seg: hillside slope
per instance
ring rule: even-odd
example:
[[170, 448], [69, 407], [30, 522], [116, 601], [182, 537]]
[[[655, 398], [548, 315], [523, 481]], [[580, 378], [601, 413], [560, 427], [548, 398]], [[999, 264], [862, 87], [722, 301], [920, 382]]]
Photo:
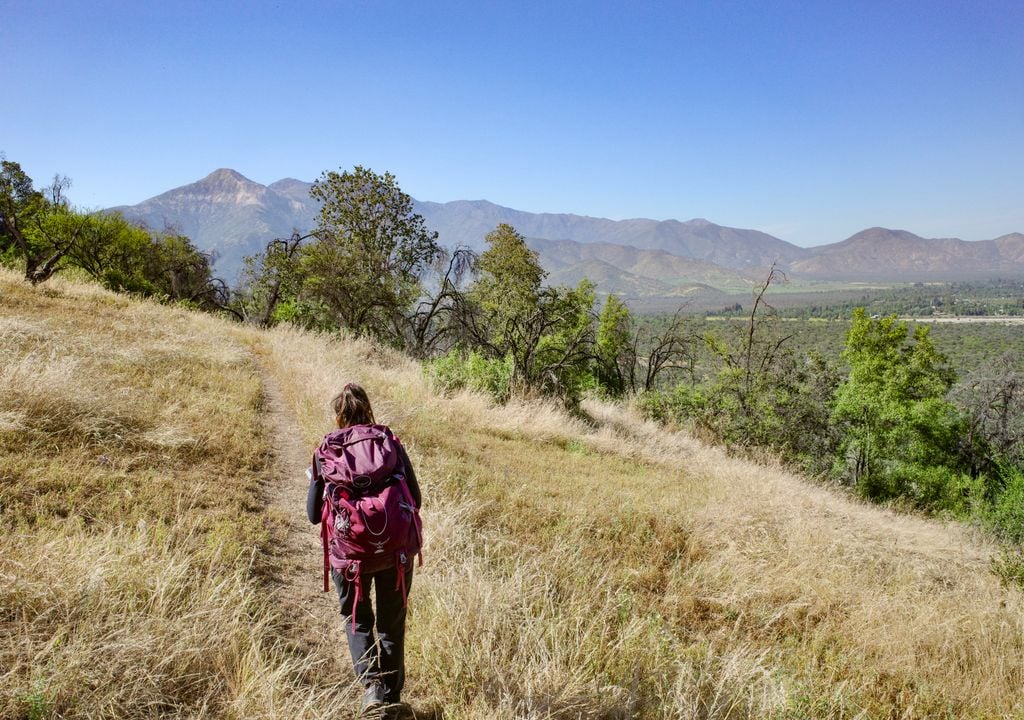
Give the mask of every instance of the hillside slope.
[[[263, 332], [65, 282], [33, 289], [0, 272], [0, 440], [0, 523], [0, 667], [0, 716], [28, 717], [35, 707], [61, 717], [349, 717], [356, 695], [345, 666], [339, 617], [310, 599], [318, 595], [317, 556], [306, 557], [315, 528], [291, 521], [303, 508], [294, 466], [329, 424], [326, 403], [343, 381], [366, 384], [379, 419], [394, 426], [408, 447], [424, 488], [427, 547], [411, 593], [409, 698], [418, 718], [682, 718], [1017, 717], [1024, 709], [1024, 604], [1018, 590], [1002, 588], [988, 569], [989, 547], [964, 529], [863, 506], [770, 466], [751, 464], [636, 419], [623, 408], [590, 403], [591, 425], [536, 403], [495, 408], [478, 396], [438, 397], [411, 360], [361, 341], [318, 336], [284, 328]], [[274, 432], [266, 397], [270, 386], [294, 430]], [[334, 634], [316, 638], [326, 613]]]

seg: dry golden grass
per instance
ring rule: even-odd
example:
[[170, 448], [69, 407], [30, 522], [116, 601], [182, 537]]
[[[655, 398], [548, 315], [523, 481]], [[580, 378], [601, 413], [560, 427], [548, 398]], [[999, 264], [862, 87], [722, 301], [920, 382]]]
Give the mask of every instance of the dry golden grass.
[[410, 634], [415, 695], [445, 707], [449, 717], [851, 718], [1024, 717], [1024, 626], [1020, 592], [1002, 587], [988, 569], [989, 547], [967, 529], [870, 507], [800, 480], [769, 464], [751, 464], [634, 418], [627, 408], [587, 403], [591, 426], [543, 403], [497, 407], [470, 393], [444, 399], [431, 392], [415, 364], [359, 340], [330, 340], [280, 328], [269, 335], [268, 365], [282, 381], [311, 444], [329, 424], [325, 401], [344, 380], [366, 384], [382, 418], [403, 434], [420, 466], [427, 505], [428, 566], [417, 581]]
[[291, 651], [279, 609], [269, 605], [260, 572], [269, 572], [263, 551], [276, 526], [264, 515], [263, 488], [268, 476], [269, 439], [262, 429], [262, 384], [247, 348], [230, 338], [231, 326], [213, 318], [120, 297], [91, 286], [57, 281], [37, 289], [24, 285], [12, 273], [0, 272], [0, 695], [0, 718], [319, 717], [349, 705], [336, 671]]
[[[265, 334], [194, 314], [128, 300], [69, 282], [33, 290], [0, 275], [0, 523], [0, 715], [18, 717], [350, 717], [353, 698], [338, 622], [337, 642], [300, 647], [293, 636], [300, 630], [271, 593], [277, 560], [267, 544], [280, 531], [251, 487], [273, 487], [267, 456], [274, 441], [311, 447], [330, 424], [326, 402], [346, 380], [366, 384], [380, 420], [397, 429], [416, 464], [425, 496], [426, 564], [416, 575], [410, 606], [408, 695], [420, 716], [461, 718], [1024, 718], [1024, 618], [1019, 590], [1002, 588], [987, 567], [991, 548], [967, 529], [862, 505], [765, 464], [744, 462], [635, 418], [626, 407], [590, 402], [587, 423], [541, 402], [496, 407], [475, 394], [439, 397], [409, 359], [359, 340], [323, 337], [282, 327]], [[299, 438], [269, 438], [263, 429], [260, 367], [273, 378], [302, 429]]]

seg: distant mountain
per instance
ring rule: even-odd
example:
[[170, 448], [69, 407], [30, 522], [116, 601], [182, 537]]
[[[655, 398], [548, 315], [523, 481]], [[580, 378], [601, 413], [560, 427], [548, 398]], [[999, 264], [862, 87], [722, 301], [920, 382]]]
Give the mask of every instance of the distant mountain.
[[[568, 214], [536, 214], [510, 209], [485, 201], [459, 201], [444, 203], [414, 201], [414, 206], [447, 247], [467, 246], [479, 251], [485, 248], [485, 235], [504, 221], [533, 241], [561, 241], [560, 245], [548, 243], [542, 251], [542, 262], [553, 273], [552, 282], [569, 282], [589, 270], [588, 278], [602, 277], [602, 291], [644, 294], [669, 294], [689, 283], [736, 286], [743, 275], [727, 269], [761, 270], [777, 260], [787, 261], [806, 255], [804, 250], [759, 231], [722, 227], [704, 220], [679, 221], [629, 220], [619, 221]], [[197, 182], [173, 189], [136, 205], [111, 208], [155, 228], [171, 226], [192, 238], [200, 249], [215, 253], [217, 271], [234, 280], [245, 256], [259, 252], [270, 239], [307, 231], [314, 225], [318, 204], [308, 196], [312, 184], [288, 177], [264, 187], [231, 169], [219, 169]], [[582, 243], [596, 246], [589, 251], [567, 249]], [[684, 269], [678, 261], [683, 256], [703, 263], [689, 262]], [[565, 253], [575, 252], [579, 261], [569, 264]], [[642, 249], [661, 254], [636, 255]], [[620, 265], [629, 262], [635, 271]]]
[[806, 250], [762, 232], [721, 226], [702, 219], [681, 222], [676, 220], [659, 221], [647, 219], [614, 220], [569, 214], [531, 213], [509, 209], [487, 201], [480, 200], [443, 203], [418, 202], [415, 210], [423, 215], [429, 225], [439, 230], [446, 244], [482, 248], [484, 236], [499, 223], [509, 223], [526, 237], [556, 240], [572, 240], [582, 243], [605, 243], [665, 251], [674, 255], [702, 260], [735, 269], [766, 268], [776, 261], [785, 264], [808, 255]]
[[[536, 248], [552, 282], [574, 283], [584, 275], [598, 283], [600, 291], [654, 297], [750, 287], [774, 261], [794, 279], [879, 280], [927, 280], [1024, 275], [1024, 235], [1015, 233], [986, 241], [967, 242], [959, 239], [926, 239], [901, 230], [870, 228], [836, 244], [803, 249], [760, 231], [725, 227], [700, 219], [686, 221], [637, 219], [619, 221], [569, 214], [527, 213], [480, 200], [442, 203], [415, 201], [415, 209], [448, 247], [464, 245], [481, 251], [486, 234], [502, 222], [512, 224]], [[308, 194], [312, 184], [288, 177], [264, 187], [231, 169], [220, 169], [199, 181], [169, 191], [138, 204], [113, 208], [154, 228], [173, 227], [192, 238], [200, 249], [216, 254], [216, 271], [230, 281], [236, 280], [244, 256], [261, 251], [269, 240], [312, 229], [318, 207]]]
[[763, 273], [759, 270], [741, 271], [729, 269], [706, 261], [682, 257], [660, 250], [650, 250], [604, 242], [584, 243], [568, 240], [550, 240], [530, 237], [527, 244], [537, 251], [552, 283], [574, 285], [585, 277], [596, 283], [603, 292], [623, 294], [629, 296], [674, 296], [691, 294], [696, 289], [749, 289]]
[[270, 239], [290, 236], [293, 230], [308, 230], [313, 224], [317, 206], [308, 196], [309, 184], [293, 179], [281, 180], [270, 186], [261, 185], [230, 169], [218, 169], [200, 181], [179, 187], [132, 206], [121, 206], [110, 209], [155, 229], [171, 227], [191, 238], [201, 250], [215, 253], [217, 271], [233, 281], [241, 268], [243, 258], [261, 250]]
[[969, 242], [954, 238], [925, 239], [907, 231], [874, 227], [862, 231], [841, 242], [814, 248], [811, 256], [792, 263], [789, 269], [793, 276], [811, 279], [936, 280], [977, 278], [1024, 274], [1024, 234], [1014, 233], [992, 240]]

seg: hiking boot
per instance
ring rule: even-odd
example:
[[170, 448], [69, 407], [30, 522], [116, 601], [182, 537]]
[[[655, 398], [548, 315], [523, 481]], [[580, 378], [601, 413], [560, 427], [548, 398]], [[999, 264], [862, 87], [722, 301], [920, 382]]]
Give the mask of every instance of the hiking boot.
[[384, 688], [378, 683], [374, 682], [365, 689], [360, 714], [372, 713], [380, 710], [386, 705]]
[[393, 705], [401, 704], [400, 693], [389, 690], [384, 693], [384, 700], [386, 704]]

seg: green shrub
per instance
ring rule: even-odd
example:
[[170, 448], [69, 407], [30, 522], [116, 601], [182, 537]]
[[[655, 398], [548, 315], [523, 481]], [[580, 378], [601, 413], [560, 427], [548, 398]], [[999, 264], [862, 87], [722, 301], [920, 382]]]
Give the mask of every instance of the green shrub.
[[997, 555], [992, 557], [990, 561], [993, 573], [998, 576], [1004, 584], [1024, 587], [1024, 551], [1019, 547], [1006, 547]]
[[669, 424], [677, 425], [690, 424], [702, 424], [708, 400], [701, 387], [679, 384], [669, 390], [651, 390], [641, 393], [637, 399], [637, 407], [645, 417]]
[[1001, 494], [996, 498], [992, 511], [992, 523], [998, 535], [1009, 542], [1019, 544], [1024, 540], [1024, 469], [1017, 467], [1009, 467], [1004, 470], [1004, 479], [1005, 485]]
[[465, 352], [458, 349], [454, 349], [442, 356], [425, 364], [426, 373], [440, 390], [449, 392], [466, 389], [489, 394], [498, 402], [505, 402], [510, 398], [513, 370], [513, 358], [509, 356], [499, 360], [489, 359], [475, 351]]
[[872, 490], [889, 498], [904, 497], [914, 503], [917, 507], [934, 512], [944, 512], [959, 516], [967, 515], [971, 509], [973, 500], [980, 495], [979, 483], [968, 475], [942, 465], [928, 466], [908, 462], [897, 463], [886, 471], [881, 471], [876, 481], [881, 485]]

